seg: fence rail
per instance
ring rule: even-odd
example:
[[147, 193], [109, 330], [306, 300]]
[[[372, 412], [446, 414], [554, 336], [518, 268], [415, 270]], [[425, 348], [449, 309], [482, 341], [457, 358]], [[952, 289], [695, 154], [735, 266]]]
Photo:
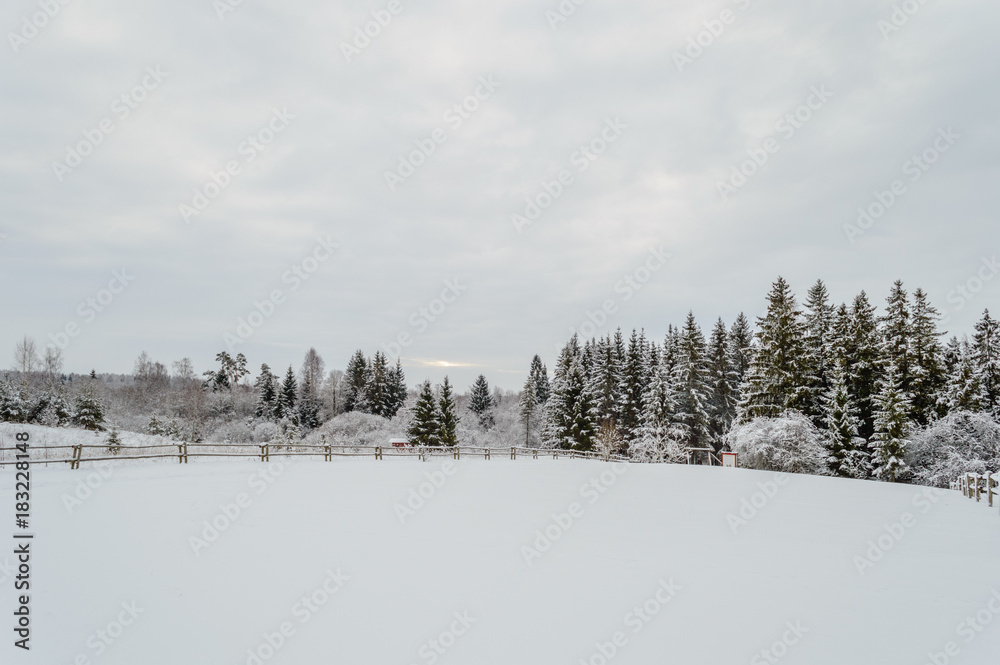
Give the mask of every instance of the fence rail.
[[[31, 463], [69, 464], [72, 469], [77, 469], [85, 462], [176, 459], [181, 465], [193, 458], [229, 458], [258, 459], [265, 463], [272, 457], [323, 457], [323, 461], [332, 461], [334, 457], [365, 457], [380, 460], [388, 458], [417, 458], [423, 462], [431, 458], [480, 458], [488, 460], [494, 457], [525, 458], [537, 459], [543, 457], [629, 462], [629, 458], [621, 455], [584, 451], [514, 447], [505, 448], [465, 447], [426, 447], [352, 446], [325, 444], [291, 445], [270, 443], [256, 444], [224, 444], [179, 442], [175, 444], [166, 444], [122, 447], [117, 453], [111, 453], [106, 445], [95, 444], [91, 445], [83, 444], [56, 446], [33, 446]], [[14, 454], [18, 449], [11, 447], [0, 447], [0, 467], [17, 464]], [[48, 452], [58, 450], [71, 451], [51, 458]]]
[[959, 490], [968, 498], [981, 502], [984, 495], [990, 508], [1000, 504], [1000, 492], [996, 491], [1000, 486], [1000, 474], [989, 473], [985, 475], [981, 474], [967, 473], [961, 476], [950, 484], [951, 489]]

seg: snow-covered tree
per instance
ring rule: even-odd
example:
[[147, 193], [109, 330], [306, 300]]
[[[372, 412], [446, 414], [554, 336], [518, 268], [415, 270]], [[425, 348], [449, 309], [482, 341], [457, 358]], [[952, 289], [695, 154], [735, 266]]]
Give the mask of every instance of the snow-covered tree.
[[485, 430], [491, 429], [495, 424], [495, 419], [493, 410], [496, 405], [487, 380], [485, 376], [481, 374], [477, 378], [470, 390], [470, 395], [468, 409], [474, 413], [481, 428]]
[[24, 400], [18, 387], [13, 384], [9, 379], [5, 378], [0, 384], [0, 420], [7, 422], [17, 423], [26, 421], [28, 416], [28, 410]]
[[742, 311], [737, 317], [730, 330], [729, 337], [730, 366], [735, 374], [734, 385], [738, 388], [734, 398], [738, 404], [742, 399], [742, 388], [748, 376], [752, 362], [754, 353], [753, 343], [754, 337], [750, 323]]
[[885, 364], [894, 363], [897, 369], [900, 389], [908, 394], [912, 383], [913, 326], [909, 298], [901, 281], [897, 280], [894, 284], [887, 301], [885, 314], [880, 320], [882, 343], [881, 358]]
[[265, 363], [261, 365], [260, 373], [255, 382], [255, 390], [257, 394], [257, 404], [255, 410], [256, 417], [270, 420], [274, 418], [276, 409], [278, 395], [277, 388], [277, 378], [271, 371], [270, 367]]
[[911, 380], [909, 389], [912, 396], [911, 416], [918, 425], [925, 426], [934, 418], [944, 414], [942, 394], [947, 382], [943, 351], [937, 326], [940, 316], [938, 312], [929, 302], [925, 292], [918, 288], [914, 293], [911, 322], [912, 331], [911, 340]]
[[983, 410], [983, 401], [984, 393], [980, 373], [976, 367], [974, 352], [967, 339], [964, 339], [955, 346], [956, 359], [953, 361], [946, 391], [945, 399], [949, 411], [960, 411], [979, 412]]
[[790, 409], [798, 410], [808, 404], [810, 379], [808, 372], [805, 349], [805, 330], [790, 287], [784, 279], [779, 277], [768, 296], [768, 309], [766, 315], [758, 320], [757, 346], [744, 389], [739, 411], [741, 419], [747, 420], [759, 417], [775, 417]]
[[440, 444], [446, 446], [457, 446], [459, 443], [457, 435], [457, 430], [459, 419], [456, 413], [457, 408], [455, 401], [452, 387], [447, 376], [446, 376], [441, 386], [439, 404], [440, 426], [440, 432], [439, 436]]
[[358, 350], [351, 357], [345, 370], [345, 384], [344, 407], [345, 412], [357, 411], [370, 412], [365, 398], [367, 385], [369, 381], [369, 366], [363, 351]]
[[438, 404], [436, 400], [429, 380], [425, 380], [421, 387], [417, 400], [412, 410], [411, 422], [407, 432], [410, 442], [415, 445], [424, 446], [436, 446], [441, 444], [441, 417]]
[[625, 441], [629, 442], [634, 438], [641, 423], [642, 398], [649, 381], [649, 363], [648, 346], [644, 335], [633, 330], [622, 362], [618, 394], [618, 404], [616, 424]]
[[955, 411], [914, 434], [907, 452], [907, 461], [913, 472], [914, 480], [919, 483], [944, 488], [961, 475], [967, 473], [986, 474], [1000, 472], [1000, 424], [984, 413], [972, 413], [965, 411]]
[[991, 318], [987, 309], [983, 317], [975, 326], [975, 334], [973, 338], [973, 354], [981, 388], [982, 402], [983, 408], [995, 418], [1000, 419], [1000, 322]]
[[381, 351], [377, 351], [370, 362], [366, 362], [365, 383], [363, 389], [363, 401], [365, 409], [357, 408], [372, 414], [389, 418], [394, 399], [391, 388], [392, 378], [392, 371], [389, 367], [387, 358]]
[[857, 411], [847, 388], [846, 375], [842, 361], [833, 370], [831, 387], [824, 399], [825, 424], [828, 430], [829, 468], [834, 475], [852, 478], [866, 478], [870, 473], [870, 458], [865, 440], [859, 436]]
[[400, 361], [397, 359], [396, 365], [390, 376], [389, 385], [389, 399], [388, 406], [384, 415], [387, 418], [394, 418], [405, 403], [407, 396], [407, 391], [404, 372]]
[[532, 428], [536, 425], [535, 421], [538, 408], [534, 382], [531, 376], [529, 375], [522, 390], [519, 402], [519, 410], [520, 418], [525, 430], [524, 446], [529, 447]]
[[294, 371], [290, 364], [279, 391], [277, 404], [275, 412], [276, 419], [282, 419], [297, 420], [297, 415], [296, 410], [298, 387]]
[[676, 403], [674, 422], [682, 444], [689, 448], [703, 448], [711, 445], [710, 419], [708, 411], [710, 396], [706, 342], [703, 334], [695, 319], [693, 312], [689, 312], [684, 326], [680, 333], [677, 352], [677, 361], [673, 371], [673, 381]]
[[862, 437], [870, 440], [875, 427], [875, 398], [882, 372], [882, 361], [880, 339], [875, 314], [876, 308], [870, 303], [866, 294], [863, 290], [855, 299], [851, 307], [848, 336], [849, 344], [845, 365], [848, 387], [858, 409], [860, 421], [859, 432]]
[[730, 363], [732, 355], [729, 348], [729, 334], [721, 317], [713, 329], [709, 343], [707, 365], [707, 375], [709, 394], [709, 426], [713, 442], [717, 448], [735, 420], [737, 403], [738, 379], [737, 373]]
[[739, 455], [739, 465], [745, 468], [781, 472], [827, 475], [827, 451], [823, 445], [823, 435], [810, 418], [796, 411], [787, 411], [783, 416], [774, 418], [764, 417], [736, 424], [728, 436], [728, 447]]
[[545, 423], [543, 431], [543, 441], [549, 447], [587, 451], [593, 449], [594, 439], [597, 433], [596, 410], [596, 399], [591, 391], [583, 368], [582, 352], [575, 334], [561, 352], [556, 368], [550, 395], [545, 407]]
[[905, 459], [910, 427], [908, 416], [910, 410], [909, 395], [902, 390], [900, 374], [896, 364], [890, 361], [884, 378], [880, 382], [880, 389], [874, 400], [876, 408], [875, 415], [875, 430], [869, 444], [872, 451], [872, 464], [874, 477], [887, 482], [895, 482], [902, 479], [908, 470]]
[[116, 456], [120, 453], [122, 445], [121, 444], [121, 439], [117, 429], [112, 429], [105, 440], [107, 452]]
[[618, 356], [616, 346], [610, 336], [598, 340], [595, 346], [595, 352], [591, 362], [589, 377], [591, 384], [591, 390], [596, 397], [597, 420], [602, 424], [609, 423], [616, 427], [617, 417], [620, 401], [620, 393], [622, 381], [622, 358]]
[[685, 434], [675, 421], [677, 404], [671, 368], [662, 363], [657, 367], [649, 387], [644, 395], [642, 423], [637, 436], [628, 446], [628, 453], [631, 458], [645, 462], [684, 462], [685, 454], [681, 442]]
[[547, 402], [550, 392], [550, 384], [547, 369], [538, 355], [535, 355], [531, 363], [530, 372], [536, 395], [536, 401], [538, 405], [543, 406]]
[[815, 423], [820, 427], [824, 421], [824, 400], [832, 385], [833, 361], [832, 354], [832, 337], [835, 309], [830, 303], [828, 290], [822, 280], [818, 280], [809, 290], [804, 305], [805, 309], [803, 319], [805, 332], [804, 351], [806, 355], [807, 371], [810, 383], [808, 387], [809, 392], [805, 412], [812, 417]]
[[104, 413], [104, 407], [92, 385], [88, 385], [78, 394], [75, 405], [74, 423], [88, 430], [95, 431], [103, 431], [105, 418]]

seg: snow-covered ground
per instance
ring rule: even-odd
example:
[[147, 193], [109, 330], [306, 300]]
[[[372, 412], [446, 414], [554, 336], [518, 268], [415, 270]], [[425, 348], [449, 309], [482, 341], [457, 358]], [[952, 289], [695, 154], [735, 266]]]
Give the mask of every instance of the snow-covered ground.
[[[939, 663], [995, 664], [1000, 640], [1000, 514], [957, 494], [899, 485], [716, 468], [663, 465], [614, 466], [587, 460], [348, 460], [261, 464], [240, 462], [136, 466], [33, 469], [33, 634], [30, 654], [13, 648], [10, 627], [5, 627], [0, 662], [54, 665], [208, 665], [345, 663], [399, 665], [755, 663], [885, 665]], [[10, 625], [14, 598], [10, 528], [0, 530], [0, 606]], [[0, 469], [0, 513], [12, 528], [13, 473]]]

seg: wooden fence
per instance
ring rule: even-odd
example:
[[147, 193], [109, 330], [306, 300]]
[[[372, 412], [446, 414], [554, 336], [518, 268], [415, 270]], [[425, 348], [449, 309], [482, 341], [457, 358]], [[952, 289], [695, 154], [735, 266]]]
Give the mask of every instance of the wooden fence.
[[961, 491], [968, 498], [981, 502], [984, 495], [990, 508], [1000, 504], [1000, 492], [996, 491], [1000, 486], [1000, 474], [991, 473], [984, 475], [980, 474], [966, 473], [951, 484], [951, 488]]
[[[351, 446], [327, 444], [314, 445], [278, 444], [272, 442], [260, 444], [202, 443], [177, 442], [172, 444], [121, 447], [115, 454], [105, 445], [97, 444], [89, 445], [83, 444], [60, 446], [31, 446], [31, 464], [69, 464], [72, 469], [78, 469], [83, 462], [146, 460], [175, 460], [183, 465], [193, 458], [236, 458], [266, 462], [273, 457], [321, 457], [328, 462], [337, 457], [365, 457], [380, 460], [388, 458], [417, 458], [422, 461], [434, 458], [481, 458], [487, 460], [497, 457], [515, 459], [547, 457], [622, 462], [630, 462], [629, 458], [619, 455], [568, 450], [530, 448], [434, 447]], [[14, 456], [17, 451], [14, 447], [0, 447], [0, 467], [18, 463]]]

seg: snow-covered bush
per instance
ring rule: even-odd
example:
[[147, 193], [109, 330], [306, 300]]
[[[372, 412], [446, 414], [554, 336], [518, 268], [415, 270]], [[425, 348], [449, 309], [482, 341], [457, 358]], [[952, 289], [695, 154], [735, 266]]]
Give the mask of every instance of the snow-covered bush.
[[827, 475], [827, 451], [822, 444], [823, 438], [822, 434], [809, 418], [795, 411], [789, 411], [784, 416], [773, 418], [760, 418], [734, 426], [727, 438], [730, 449], [739, 454], [739, 466], [747, 468], [783, 472]]
[[402, 409], [397, 416], [390, 420], [377, 415], [355, 412], [341, 414], [311, 432], [305, 442], [311, 444], [321, 444], [324, 433], [331, 445], [383, 446], [388, 445], [390, 438], [398, 437], [405, 438], [408, 413]]
[[912, 437], [908, 452], [907, 461], [912, 470], [914, 480], [919, 483], [943, 488], [963, 473], [986, 473], [1000, 471], [1000, 425], [987, 414], [959, 411], [933, 423]]
[[252, 432], [253, 442], [258, 443], [263, 443], [275, 440], [281, 436], [281, 428], [275, 423], [271, 421], [259, 421], [254, 424]]
[[253, 428], [244, 421], [232, 421], [223, 424], [215, 429], [206, 439], [206, 441], [238, 444], [253, 443], [255, 440]]

